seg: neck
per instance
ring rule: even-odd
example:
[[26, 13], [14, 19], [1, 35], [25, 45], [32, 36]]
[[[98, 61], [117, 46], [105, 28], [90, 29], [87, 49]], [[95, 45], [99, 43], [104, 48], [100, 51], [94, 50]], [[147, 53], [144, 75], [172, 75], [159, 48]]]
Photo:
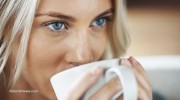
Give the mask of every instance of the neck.
[[32, 90], [34, 89], [28, 84], [23, 77], [20, 77], [12, 88], [8, 89], [6, 93], [7, 97], [8, 97], [7, 100], [46, 100], [46, 98], [41, 95], [39, 91]]

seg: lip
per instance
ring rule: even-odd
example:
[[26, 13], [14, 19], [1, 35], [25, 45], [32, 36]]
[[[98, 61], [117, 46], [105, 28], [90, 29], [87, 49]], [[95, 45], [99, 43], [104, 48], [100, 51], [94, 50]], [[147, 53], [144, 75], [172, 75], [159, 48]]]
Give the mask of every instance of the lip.
[[68, 68], [64, 70], [70, 69], [76, 67], [76, 66], [72, 64], [68, 64], [70, 65], [65, 68]]
[[76, 67], [76, 66], [72, 64], [67, 64], [69, 65], [65, 65], [63, 68], [61, 64], [61, 67], [60, 65], [61, 71], [58, 71], [58, 73], [72, 68]]
[[75, 65], [69, 64], [67, 65], [60, 65], [55, 68], [51, 76], [51, 77], [58, 73], [62, 72], [69, 69], [76, 67]]

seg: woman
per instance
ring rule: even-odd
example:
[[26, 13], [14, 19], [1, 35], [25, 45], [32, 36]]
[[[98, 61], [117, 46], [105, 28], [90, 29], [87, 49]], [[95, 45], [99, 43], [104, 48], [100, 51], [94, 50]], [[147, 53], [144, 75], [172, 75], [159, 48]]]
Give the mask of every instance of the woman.
[[[0, 0], [0, 35], [1, 45], [0, 49], [1, 59], [0, 71], [1, 75], [1, 98], [9, 100], [42, 100], [49, 99], [54, 100], [56, 97], [50, 83], [50, 77], [57, 73], [79, 65], [103, 59], [120, 57], [124, 54], [128, 45], [129, 39], [128, 35], [125, 29], [123, 0], [40, 0]], [[132, 68], [136, 76], [138, 83], [138, 98], [142, 100], [148, 100], [152, 99], [150, 83], [142, 67], [132, 56], [127, 59], [121, 59], [120, 64], [128, 66]], [[75, 100], [80, 99], [83, 94], [87, 91], [87, 88], [94, 84], [103, 73], [103, 69], [99, 68], [83, 74], [81, 82], [76, 82], [76, 88], [70, 89], [65, 98], [68, 100]], [[109, 99], [122, 88], [117, 82], [117, 79], [113, 79], [106, 85], [91, 97], [90, 99], [101, 100]], [[29, 92], [26, 90], [32, 90]], [[120, 99], [122, 99], [121, 95]]]

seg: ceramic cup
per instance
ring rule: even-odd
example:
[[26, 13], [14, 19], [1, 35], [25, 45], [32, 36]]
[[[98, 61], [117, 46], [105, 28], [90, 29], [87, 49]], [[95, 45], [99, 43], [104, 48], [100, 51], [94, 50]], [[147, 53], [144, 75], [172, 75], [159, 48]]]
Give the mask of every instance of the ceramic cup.
[[105, 69], [105, 72], [95, 84], [87, 90], [87, 92], [83, 95], [82, 100], [88, 100], [88, 98], [98, 90], [110, 80], [114, 77], [117, 76], [120, 78], [120, 82], [122, 86], [122, 90], [118, 91], [120, 92], [116, 94], [112, 97], [112, 100], [114, 100], [118, 97], [123, 94], [123, 100], [137, 100], [137, 92], [138, 94], [137, 88], [137, 84], [135, 76], [131, 68], [119, 65], [119, 59], [113, 59], [109, 60], [104, 60], [91, 63], [82, 65], [60, 72], [53, 76], [52, 77], [50, 80], [53, 88], [58, 99], [59, 100], [63, 100], [64, 93], [66, 93], [66, 92], [72, 83], [76, 81], [84, 72], [86, 72], [94, 67], [101, 67]]

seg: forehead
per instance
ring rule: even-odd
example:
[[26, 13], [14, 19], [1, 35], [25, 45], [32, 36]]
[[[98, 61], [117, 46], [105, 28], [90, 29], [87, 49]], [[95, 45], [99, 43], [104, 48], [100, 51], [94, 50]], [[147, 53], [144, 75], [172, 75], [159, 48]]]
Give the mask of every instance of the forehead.
[[38, 10], [37, 12], [39, 13], [52, 11], [59, 12], [72, 16], [76, 18], [79, 18], [98, 16], [96, 15], [110, 8], [112, 8], [112, 0], [41, 0], [40, 5], [39, 4]]

